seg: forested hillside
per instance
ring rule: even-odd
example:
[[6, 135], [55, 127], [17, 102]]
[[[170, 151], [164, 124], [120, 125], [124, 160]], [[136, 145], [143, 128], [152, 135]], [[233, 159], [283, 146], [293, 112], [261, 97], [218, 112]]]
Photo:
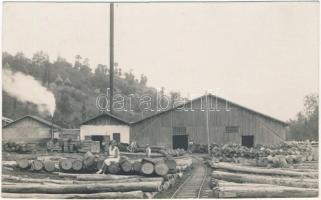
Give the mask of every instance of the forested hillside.
[[[26, 58], [22, 52], [13, 55], [3, 52], [3, 68], [8, 69], [14, 72], [20, 72], [32, 76], [48, 89], [53, 92], [56, 100], [56, 107], [53, 118], [53, 122], [64, 127], [71, 128], [78, 127], [81, 122], [100, 113], [96, 105], [96, 99], [99, 94], [105, 94], [106, 90], [109, 86], [109, 67], [99, 64], [94, 70], [90, 67], [89, 58], [83, 58], [79, 55], [75, 55], [75, 61], [71, 63], [62, 57], [58, 57], [55, 61], [49, 62], [49, 56], [45, 53], [41, 51], [34, 54], [32, 58]], [[153, 114], [158, 111], [142, 111], [139, 105], [139, 98], [145, 94], [152, 96], [152, 105], [156, 105], [156, 99], [157, 91], [155, 88], [147, 86], [147, 77], [142, 74], [139, 78], [134, 76], [132, 72], [124, 72], [121, 67], [116, 65], [114, 80], [115, 93], [124, 96], [126, 102], [131, 101], [132, 109], [125, 111], [116, 111], [116, 115], [128, 121], [135, 121]], [[35, 104], [28, 102], [23, 103], [3, 90], [3, 116], [15, 119], [28, 114], [37, 115], [51, 121], [49, 113], [40, 112]], [[170, 98], [172, 103], [176, 99], [181, 99], [179, 92], [170, 92]], [[163, 87], [158, 93], [162, 94], [166, 93]], [[22, 91], [25, 92], [33, 92], [34, 88], [30, 88], [30, 91]]]

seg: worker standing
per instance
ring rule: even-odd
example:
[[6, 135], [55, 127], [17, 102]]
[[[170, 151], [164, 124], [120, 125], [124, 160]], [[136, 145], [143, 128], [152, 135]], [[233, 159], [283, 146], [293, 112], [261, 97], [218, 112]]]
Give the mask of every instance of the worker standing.
[[151, 157], [151, 149], [148, 143], [146, 146], [146, 157], [149, 158]]
[[110, 143], [108, 155], [106, 159], [105, 159], [103, 164], [101, 168], [95, 173], [100, 174], [105, 172], [105, 171], [111, 163], [112, 162], [119, 162], [120, 156], [119, 148], [117, 147], [115, 139], [114, 141], [113, 139]]

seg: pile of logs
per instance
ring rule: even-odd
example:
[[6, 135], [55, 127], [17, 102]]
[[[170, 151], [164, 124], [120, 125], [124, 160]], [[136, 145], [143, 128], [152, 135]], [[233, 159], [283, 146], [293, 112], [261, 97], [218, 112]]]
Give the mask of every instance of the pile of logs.
[[25, 153], [32, 152], [32, 149], [33, 151], [35, 145], [33, 144], [23, 143], [7, 142], [3, 142], [2, 147], [3, 147], [3, 151], [6, 152], [10, 152]]
[[[145, 158], [138, 160], [130, 160], [126, 157], [121, 157], [120, 162], [112, 162], [105, 171], [105, 173], [112, 174], [121, 174], [151, 176], [159, 176], [163, 177], [169, 174], [174, 174], [186, 170], [192, 163], [192, 158], [185, 156], [187, 157], [177, 157], [175, 158], [171, 157], [149, 158]], [[88, 151], [82, 158], [62, 158], [57, 161], [53, 161], [49, 159], [44, 159], [40, 158], [35, 160], [21, 159], [17, 160], [16, 165], [19, 168], [24, 170], [41, 171], [53, 172], [57, 171], [62, 172], [71, 172], [76, 173], [83, 172], [95, 172], [101, 168], [103, 164], [105, 158], [97, 157]]]
[[184, 149], [180, 149], [180, 148], [174, 150], [172, 149], [158, 149], [160, 150], [154, 149], [152, 147], [152, 151], [160, 153], [166, 156], [170, 156], [175, 157], [182, 156], [186, 153]]
[[52, 157], [48, 156], [39, 157], [35, 160], [21, 159], [14, 161], [3, 161], [3, 167], [18, 168], [27, 170], [51, 172], [50, 178], [31, 178], [26, 176], [22, 177], [7, 175], [2, 175], [2, 197], [9, 198], [37, 198], [41, 199], [60, 198], [120, 198], [125, 199], [129, 198], [133, 199], [142, 198], [152, 198], [159, 192], [165, 191], [174, 186], [178, 179], [182, 178], [184, 170], [191, 166], [192, 162], [192, 158], [187, 156], [175, 157], [145, 158], [137, 160], [130, 160], [123, 156], [118, 163], [113, 163], [106, 169], [109, 173], [105, 174], [85, 173], [88, 172], [94, 172], [102, 166], [104, 158], [95, 157], [92, 153], [88, 152], [81, 158]]
[[292, 156], [297, 157], [296, 161], [300, 163], [300, 158], [302, 161], [309, 160], [307, 161], [313, 160], [317, 160], [317, 158], [314, 154], [312, 145], [310, 141], [302, 142], [289, 141], [278, 144], [269, 146], [257, 145], [252, 148], [248, 148], [244, 146], [237, 144], [211, 144], [211, 152], [214, 157], [219, 158], [236, 158], [240, 157], [245, 158], [257, 158], [281, 156]]
[[211, 197], [222, 198], [262, 198], [267, 197], [271, 198], [294, 197], [318, 197], [318, 171], [298, 171], [287, 169], [276, 169], [274, 168], [270, 169], [255, 167], [244, 166], [236, 164], [226, 163], [212, 163], [210, 164], [213, 169], [210, 185], [213, 190]]
[[[167, 174], [162, 177], [146, 177], [138, 175], [116, 175], [110, 174], [106, 175], [102, 174], [80, 174], [70, 173], [56, 172], [52, 174], [58, 177], [44, 178], [46, 179], [20, 177], [9, 175], [2, 175], [2, 197], [9, 198], [37, 198], [41, 199], [60, 198], [118, 198], [125, 199], [129, 198], [133, 199], [152, 198], [159, 192], [168, 190], [170, 188], [176, 183], [177, 179], [181, 178], [184, 172], [180, 172], [172, 174]], [[157, 166], [163, 166], [161, 165], [156, 165], [160, 162], [157, 161], [154, 170], [164, 174], [165, 170]], [[142, 165], [142, 168], [146, 163], [155, 164], [155, 160], [146, 159]]]
[[[164, 178], [161, 177], [157, 178], [152, 178], [128, 176], [95, 175], [91, 174], [80, 174], [75, 178], [69, 176], [67, 180], [55, 179], [39, 179], [23, 178], [12, 176], [3, 176], [2, 197], [9, 198], [39, 198], [43, 199], [58, 198], [118, 198], [125, 199], [125, 198], [138, 199], [147, 198], [152, 196], [163, 189]], [[97, 177], [97, 179], [93, 178]]]

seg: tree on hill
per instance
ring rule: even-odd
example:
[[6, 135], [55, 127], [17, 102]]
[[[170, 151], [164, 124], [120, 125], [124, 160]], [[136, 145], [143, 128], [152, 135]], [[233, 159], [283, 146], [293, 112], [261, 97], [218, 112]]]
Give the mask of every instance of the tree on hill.
[[304, 106], [303, 111], [299, 112], [294, 120], [290, 120], [290, 123], [288, 139], [293, 140], [318, 140], [318, 107], [319, 109], [318, 100], [318, 95], [316, 94], [311, 94], [304, 97]]
[[[30, 75], [40, 82], [49, 90], [53, 92], [56, 100], [56, 109], [53, 118], [53, 122], [64, 127], [78, 127], [82, 120], [95, 116], [100, 112], [96, 105], [96, 99], [100, 92], [106, 94], [106, 90], [109, 86], [109, 70], [107, 65], [98, 64], [93, 72], [90, 67], [89, 59], [82, 59], [82, 56], [76, 54], [74, 65], [60, 56], [52, 62], [50, 62], [48, 54], [42, 51], [38, 51], [33, 55], [32, 59], [25, 57], [23, 53], [19, 52], [15, 55], [4, 52], [2, 62], [4, 68], [17, 72], [18, 71]], [[135, 121], [141, 118], [142, 111], [139, 107], [139, 97], [145, 94], [152, 96], [152, 105], [156, 107], [156, 97], [157, 93], [155, 88], [147, 86], [147, 77], [143, 74], [138, 81], [132, 71], [126, 72], [122, 71], [120, 66], [115, 65], [114, 88], [116, 93], [124, 96], [127, 103], [131, 100], [132, 106], [130, 111], [116, 112], [115, 115], [129, 121]], [[7, 117], [15, 119], [30, 113], [40, 116], [51, 121], [50, 116], [37, 110], [37, 106], [30, 103], [28, 105], [11, 96], [3, 90], [3, 114]], [[154, 114], [156, 111], [144, 112], [144, 117]]]

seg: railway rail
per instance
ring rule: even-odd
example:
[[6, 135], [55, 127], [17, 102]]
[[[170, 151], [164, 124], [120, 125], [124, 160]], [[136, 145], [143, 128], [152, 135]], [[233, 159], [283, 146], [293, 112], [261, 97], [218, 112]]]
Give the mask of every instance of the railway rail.
[[173, 194], [170, 199], [179, 198], [208, 198], [208, 192], [210, 191], [209, 187], [207, 183], [208, 178], [208, 174], [207, 167], [201, 162], [203, 161], [198, 158], [193, 156], [193, 160], [196, 164], [191, 175], [183, 182]]

